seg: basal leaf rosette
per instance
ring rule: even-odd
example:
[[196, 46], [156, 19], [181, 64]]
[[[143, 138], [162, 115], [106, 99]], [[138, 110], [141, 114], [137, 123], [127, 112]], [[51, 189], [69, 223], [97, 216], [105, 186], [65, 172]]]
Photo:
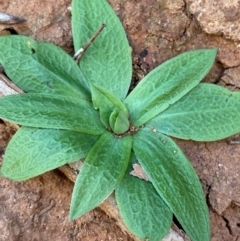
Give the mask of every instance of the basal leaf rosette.
[[[169, 136], [200, 141], [212, 141], [221, 139], [239, 132], [240, 106], [240, 94], [212, 84], [199, 84], [211, 68], [216, 56], [217, 49], [189, 51], [167, 61], [146, 75], [127, 97], [132, 76], [131, 51], [121, 23], [107, 1], [103, 0], [94, 1], [80, 0], [72, 0], [72, 18], [74, 45], [76, 51], [83, 46], [102, 23], [108, 25], [91, 45], [78, 64], [60, 48], [48, 43], [41, 43], [24, 36], [14, 36], [0, 37], [0, 63], [11, 80], [26, 93], [0, 98], [0, 118], [22, 125], [8, 144], [0, 174], [17, 181], [25, 180], [68, 163], [85, 158], [84, 164], [77, 178], [73, 192], [70, 210], [70, 219], [75, 219], [96, 207], [102, 202], [116, 189], [116, 198], [122, 218], [131, 232], [142, 240], [157, 241], [165, 235], [170, 227], [173, 213], [193, 241], [210, 241], [209, 214], [201, 184], [192, 166], [180, 149]], [[144, 181], [130, 175], [133, 163], [139, 163], [151, 182]]]

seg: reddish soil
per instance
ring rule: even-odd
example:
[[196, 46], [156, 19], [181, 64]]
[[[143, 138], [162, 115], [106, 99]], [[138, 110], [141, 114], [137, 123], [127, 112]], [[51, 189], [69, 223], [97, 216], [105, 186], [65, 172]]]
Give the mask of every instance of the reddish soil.
[[[232, 90], [239, 90], [240, 86], [240, 37], [238, 29], [230, 26], [239, 26], [240, 19], [238, 1], [212, 1], [212, 5], [209, 1], [187, 0], [141, 0], [137, 1], [129, 0], [109, 0], [123, 23], [133, 50], [133, 66], [134, 70], [133, 87], [152, 69], [166, 60], [182, 52], [193, 49], [217, 47], [219, 49], [215, 65], [204, 81], [222, 85]], [[107, 240], [130, 241], [130, 237], [120, 231], [116, 223], [98, 208], [81, 218], [72, 222], [67, 221], [71, 194], [73, 184], [58, 171], [54, 171], [24, 182], [13, 182], [0, 177], [0, 241], [10, 240], [42, 240], [46, 241], [55, 240], [63, 241], [70, 240], [103, 241]], [[235, 241], [240, 240], [240, 181], [239, 177], [240, 169], [240, 145], [231, 143], [235, 140], [240, 141], [240, 136], [235, 136], [222, 141], [210, 143], [200, 143], [189, 141], [176, 140], [193, 164], [201, 180], [206, 196], [209, 207], [211, 220], [211, 241]], [[70, 14], [67, 9], [70, 4], [70, 0], [44, 0], [40, 3], [36, 0], [0, 0], [1, 11], [26, 18], [27, 22], [13, 27], [21, 34], [28, 35], [37, 39], [54, 43], [73, 53], [70, 22]], [[0, 156], [4, 155], [5, 148], [13, 133], [10, 126], [0, 122]], [[7, 26], [0, 25], [0, 31]]]

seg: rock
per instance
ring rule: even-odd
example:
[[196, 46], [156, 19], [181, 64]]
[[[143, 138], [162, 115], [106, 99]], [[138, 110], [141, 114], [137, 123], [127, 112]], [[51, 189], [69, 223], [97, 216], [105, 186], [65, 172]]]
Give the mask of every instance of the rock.
[[197, 19], [199, 23], [205, 32], [209, 34], [219, 35], [223, 35], [225, 38], [235, 40], [240, 40], [240, 2], [237, 0], [215, 0], [211, 1], [199, 0], [189, 0], [188, 2], [190, 3], [189, 10]]
[[233, 87], [230, 89], [240, 89], [240, 67], [236, 67], [234, 68], [226, 69], [223, 74], [222, 78], [221, 78], [223, 86], [224, 85]]
[[177, 140], [177, 142], [187, 156], [192, 162], [194, 167], [198, 174], [201, 181], [208, 201], [210, 206], [214, 211], [220, 215], [229, 207], [232, 202], [236, 202], [240, 203], [240, 192], [236, 191], [236, 189], [240, 184], [239, 176], [240, 170], [240, 166], [239, 159], [240, 161], [239, 145], [235, 144], [231, 144], [231, 140], [233, 140], [233, 137], [228, 138], [230, 139], [214, 142], [208, 142], [204, 143], [194, 142], [188, 142], [180, 140]]
[[[66, 48], [70, 48], [72, 45], [72, 39], [70, 22], [71, 20], [71, 15], [68, 9], [67, 9], [71, 3], [71, 0], [61, 0], [57, 1], [57, 5], [55, 0], [44, 0], [40, 1], [34, 0], [13, 0], [11, 1], [2, 1], [1, 10], [2, 11], [16, 16], [25, 18], [28, 21], [24, 23], [16, 25], [11, 25], [22, 35], [26, 35], [34, 38], [40, 41], [54, 42], [57, 46], [63, 46]], [[0, 31], [7, 26], [0, 24]]]

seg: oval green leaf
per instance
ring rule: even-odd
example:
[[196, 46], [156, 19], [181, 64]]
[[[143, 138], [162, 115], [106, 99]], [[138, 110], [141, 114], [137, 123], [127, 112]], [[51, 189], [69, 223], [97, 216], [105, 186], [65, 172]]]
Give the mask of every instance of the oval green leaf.
[[104, 132], [104, 128], [98, 117], [98, 112], [94, 110], [91, 103], [86, 100], [77, 98], [47, 94], [37, 94], [27, 93], [29, 94], [11, 95], [0, 98], [0, 117], [4, 119], [24, 126], [44, 128], [63, 129], [77, 131], [89, 134], [98, 135]]
[[37, 42], [30, 38], [23, 36], [15, 36], [1, 36], [0, 41], [0, 62], [11, 81], [14, 83], [25, 92], [40, 93], [47, 93], [74, 96], [78, 98], [90, 98], [90, 94], [89, 87], [79, 67], [69, 55], [60, 48], [52, 44], [48, 43]]
[[116, 187], [119, 182], [123, 177], [128, 166], [129, 161], [132, 147], [132, 140], [131, 136], [127, 136], [122, 138], [117, 138], [113, 136], [110, 132], [104, 132], [100, 137], [90, 151], [85, 160], [82, 168], [76, 180], [72, 196], [70, 211], [70, 218], [71, 220], [83, 215], [92, 209], [96, 207], [106, 199], [113, 191]]
[[212, 141], [219, 140], [240, 132], [240, 92], [232, 92], [220, 86], [203, 83], [196, 87], [181, 99], [148, 123], [147, 126], [154, 128], [163, 133], [182, 139], [190, 139], [198, 141]]
[[156, 191], [151, 183], [129, 175], [131, 167], [125, 175], [123, 179], [117, 187], [115, 193], [116, 199], [121, 216], [125, 224], [132, 233], [137, 237], [144, 240], [155, 241], [163, 240], [162, 239], [167, 233], [171, 227], [172, 219], [172, 212]]
[[148, 74], [129, 95], [124, 102], [131, 115], [131, 120], [134, 126], [141, 126], [159, 114], [181, 98], [199, 83], [204, 78], [211, 68], [215, 58], [216, 53], [216, 49], [212, 49], [210, 50], [197, 50], [184, 53], [165, 62]]
[[93, 42], [84, 54], [80, 62], [80, 67], [89, 82], [94, 83], [108, 90], [121, 100], [125, 98], [129, 88], [132, 75], [131, 50], [123, 27], [116, 14], [106, 0], [91, 1], [87, 0], [72, 0], [72, 27], [75, 51], [77, 51], [84, 46], [100, 26], [104, 22], [106, 26]]
[[1, 170], [2, 175], [13, 180], [20, 181], [28, 179], [36, 176], [61, 166], [67, 163], [73, 162], [86, 157], [86, 156], [90, 149], [97, 139], [99, 137], [87, 134], [66, 130], [44, 129], [21, 127], [10, 141], [6, 149]]
[[195, 170], [177, 145], [168, 137], [158, 132], [154, 132], [148, 128], [141, 128], [133, 137], [133, 149], [137, 159], [158, 193], [170, 208], [192, 241], [210, 241], [210, 233], [209, 214], [201, 184]]

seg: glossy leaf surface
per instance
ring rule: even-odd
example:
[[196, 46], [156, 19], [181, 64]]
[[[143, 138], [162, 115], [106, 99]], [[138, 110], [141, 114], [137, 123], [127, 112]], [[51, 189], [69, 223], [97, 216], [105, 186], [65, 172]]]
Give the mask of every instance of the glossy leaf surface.
[[199, 83], [209, 71], [214, 61], [216, 53], [216, 49], [209, 50], [197, 50], [184, 53], [165, 62], [148, 74], [137, 86], [130, 94], [124, 102], [126, 106], [131, 114], [131, 120], [134, 126], [140, 126], [159, 114], [181, 98]]
[[108, 90], [121, 100], [124, 99], [128, 91], [132, 75], [131, 51], [127, 39], [126, 35], [121, 23], [112, 8], [106, 0], [91, 1], [87, 0], [72, 0], [72, 22], [74, 45], [76, 51], [85, 46], [85, 45], [90, 38], [96, 31], [103, 22], [107, 25], [84, 54], [80, 62], [80, 67], [88, 81], [96, 84]]
[[2, 175], [13, 180], [22, 181], [36, 176], [61, 166], [67, 163], [73, 162], [85, 157], [90, 149], [97, 139], [98, 137], [77, 132], [65, 130], [43, 129], [21, 127], [13, 137], [6, 148], [3, 164], [1, 170]]
[[74, 96], [78, 98], [90, 98], [90, 93], [88, 85], [78, 66], [70, 56], [60, 48], [50, 43], [43, 43], [35, 41], [33, 39], [23, 36], [1, 36], [0, 41], [0, 62], [11, 81], [14, 83], [25, 92], [46, 93]]
[[181, 99], [155, 118], [150, 121], [146, 126], [152, 127], [158, 130], [162, 133], [183, 139], [190, 139], [198, 141], [210, 141], [219, 140], [240, 132], [240, 92], [232, 92], [222, 87], [216, 85], [203, 83], [196, 87]]
[[6, 120], [17, 123], [24, 126], [46, 128], [63, 129], [76, 131], [96, 135], [100, 134], [105, 130], [99, 119], [97, 111], [94, 110], [90, 102], [83, 99], [47, 94], [34, 94], [30, 93], [28, 94], [13, 95], [2, 97], [0, 99], [0, 117]]
[[154, 132], [148, 128], [142, 128], [133, 136], [133, 149], [137, 159], [158, 193], [170, 208], [192, 241], [209, 241], [210, 239], [209, 214], [201, 184], [194, 169], [181, 150], [170, 138], [158, 132]]
[[125, 224], [132, 233], [139, 238], [145, 240], [148, 238], [149, 241], [158, 241], [162, 239], [167, 233], [171, 227], [172, 219], [172, 212], [156, 191], [151, 183], [129, 175], [131, 168], [130, 168], [116, 189], [115, 194], [120, 214], [123, 219]]
[[105, 132], [97, 141], [90, 151], [85, 160], [82, 168], [76, 180], [72, 196], [72, 200], [70, 210], [70, 220], [74, 219], [86, 213], [92, 209], [96, 207], [106, 199], [113, 191], [116, 187], [119, 182], [123, 177], [128, 166], [132, 145], [132, 140], [131, 136], [127, 136], [122, 138], [116, 138], [109, 132]]

